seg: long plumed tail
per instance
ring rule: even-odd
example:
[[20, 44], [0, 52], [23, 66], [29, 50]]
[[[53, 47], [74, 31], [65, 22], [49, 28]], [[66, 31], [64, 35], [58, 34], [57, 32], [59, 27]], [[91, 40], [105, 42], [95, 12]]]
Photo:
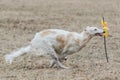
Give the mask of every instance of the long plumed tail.
[[23, 47], [17, 50], [18, 51], [13, 51], [12, 53], [5, 55], [5, 59], [7, 63], [12, 64], [13, 59], [21, 55], [30, 51], [31, 47], [30, 44], [29, 46]]

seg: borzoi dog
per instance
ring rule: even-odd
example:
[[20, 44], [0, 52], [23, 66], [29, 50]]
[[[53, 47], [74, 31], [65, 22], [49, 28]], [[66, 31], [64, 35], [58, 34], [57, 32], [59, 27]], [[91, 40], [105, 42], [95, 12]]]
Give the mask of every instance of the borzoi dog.
[[47, 56], [48, 59], [50, 59], [50, 67], [53, 67], [55, 65], [60, 68], [69, 68], [65, 66], [62, 63], [63, 60], [65, 60], [67, 55], [70, 55], [81, 50], [82, 48], [86, 46], [86, 45], [90, 40], [92, 37], [97, 36], [102, 36], [103, 32], [103, 30], [96, 27], [90, 27], [88, 26], [85, 30], [80, 33], [75, 32], [71, 32], [63, 30], [57, 29], [47, 29], [37, 33], [36, 34], [31, 42], [28, 46], [20, 48], [21, 49], [12, 52], [12, 53], [5, 55], [5, 58], [6, 62], [10, 63], [11, 64], [14, 58], [15, 58], [25, 53], [29, 53], [31, 52], [38, 56]]

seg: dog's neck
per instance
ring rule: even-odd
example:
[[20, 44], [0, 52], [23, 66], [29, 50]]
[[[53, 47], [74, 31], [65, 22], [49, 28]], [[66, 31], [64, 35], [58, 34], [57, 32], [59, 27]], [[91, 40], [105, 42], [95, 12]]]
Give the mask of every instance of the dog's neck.
[[90, 35], [88, 32], [84, 31], [80, 33], [80, 37], [83, 42], [89, 42], [93, 36], [94, 35]]

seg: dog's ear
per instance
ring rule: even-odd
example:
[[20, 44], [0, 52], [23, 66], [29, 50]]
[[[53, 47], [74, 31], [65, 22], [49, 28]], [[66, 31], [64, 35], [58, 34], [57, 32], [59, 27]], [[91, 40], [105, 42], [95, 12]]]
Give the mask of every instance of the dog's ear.
[[87, 29], [91, 27], [89, 26], [87, 26]]
[[90, 27], [91, 26], [87, 26], [85, 29], [86, 32]]

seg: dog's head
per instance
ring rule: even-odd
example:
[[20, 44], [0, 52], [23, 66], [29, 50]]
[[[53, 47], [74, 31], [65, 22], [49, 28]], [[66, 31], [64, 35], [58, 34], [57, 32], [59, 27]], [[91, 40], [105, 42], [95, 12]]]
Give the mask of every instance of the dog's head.
[[87, 33], [93, 36], [102, 36], [104, 32], [103, 29], [100, 29], [96, 27], [90, 27], [88, 26], [85, 30]]

